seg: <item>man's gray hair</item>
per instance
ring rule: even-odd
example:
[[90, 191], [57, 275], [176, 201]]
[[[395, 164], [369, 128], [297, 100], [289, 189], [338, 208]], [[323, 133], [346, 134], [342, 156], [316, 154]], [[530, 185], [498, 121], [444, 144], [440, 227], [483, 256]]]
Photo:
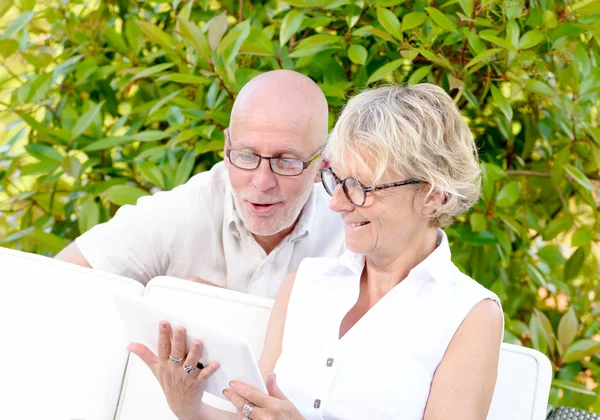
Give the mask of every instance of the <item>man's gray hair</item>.
[[432, 226], [441, 227], [448, 225], [458, 216], [467, 211], [479, 199], [481, 179], [476, 144], [466, 122], [448, 94], [438, 86], [426, 83], [410, 86], [388, 85], [364, 91], [351, 99], [344, 108], [330, 136], [325, 156], [346, 168], [354, 175], [359, 167], [367, 167], [373, 171], [373, 183], [379, 183], [384, 174], [393, 173], [409, 178], [415, 178], [428, 183], [430, 195], [434, 190], [441, 191], [446, 197], [445, 201], [436, 211], [429, 215]]

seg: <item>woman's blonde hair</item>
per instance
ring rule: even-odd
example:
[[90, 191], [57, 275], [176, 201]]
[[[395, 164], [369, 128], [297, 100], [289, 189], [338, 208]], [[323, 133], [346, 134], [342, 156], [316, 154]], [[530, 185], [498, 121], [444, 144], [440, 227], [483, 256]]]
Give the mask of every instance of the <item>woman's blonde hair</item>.
[[428, 215], [433, 227], [444, 227], [465, 212], [478, 200], [480, 192], [480, 171], [476, 146], [469, 128], [449, 95], [438, 86], [426, 83], [410, 86], [388, 85], [364, 91], [351, 99], [344, 108], [330, 135], [325, 154], [327, 158], [350, 170], [354, 176], [359, 166], [373, 169], [374, 183], [379, 183], [383, 175], [390, 171], [408, 178], [416, 178], [429, 184], [429, 195], [435, 190], [442, 192], [446, 198], [436, 211]]

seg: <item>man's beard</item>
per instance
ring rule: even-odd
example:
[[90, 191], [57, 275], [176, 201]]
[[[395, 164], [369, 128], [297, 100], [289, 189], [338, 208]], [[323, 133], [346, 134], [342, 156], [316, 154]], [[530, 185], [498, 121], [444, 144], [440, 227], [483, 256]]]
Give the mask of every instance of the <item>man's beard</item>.
[[[265, 195], [261, 197], [253, 197], [251, 200], [244, 197], [239, 198], [235, 192], [233, 194], [234, 201], [237, 213], [245, 227], [248, 231], [254, 235], [265, 236], [271, 236], [281, 232], [291, 227], [297, 220], [312, 191], [312, 185], [301, 197], [290, 197], [280, 196], [276, 197]], [[258, 203], [270, 203], [277, 202], [281, 208], [275, 210], [275, 214], [268, 216], [259, 216], [252, 214], [248, 206], [247, 202]]]

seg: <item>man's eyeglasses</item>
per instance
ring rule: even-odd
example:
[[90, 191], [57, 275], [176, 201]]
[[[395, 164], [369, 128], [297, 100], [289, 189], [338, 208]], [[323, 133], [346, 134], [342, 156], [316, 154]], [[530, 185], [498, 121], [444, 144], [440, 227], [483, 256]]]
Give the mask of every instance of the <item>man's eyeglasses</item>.
[[327, 193], [332, 197], [337, 186], [341, 184], [345, 195], [350, 202], [355, 206], [360, 207], [364, 205], [366, 201], [366, 194], [378, 190], [401, 186], [420, 183], [421, 181], [413, 179], [391, 183], [382, 184], [370, 187], [366, 187], [353, 177], [349, 177], [342, 180], [337, 177], [331, 168], [323, 168], [320, 172], [323, 185]]
[[[302, 174], [304, 170], [308, 168], [313, 161], [320, 157], [322, 150], [317, 151], [311, 158], [306, 161], [296, 158], [267, 157], [248, 152], [242, 150], [227, 148], [226, 155], [232, 165], [240, 169], [247, 170], [254, 170], [258, 168], [262, 159], [268, 160], [272, 172], [278, 175], [285, 176], [297, 176]], [[230, 140], [228, 135], [228, 145]]]

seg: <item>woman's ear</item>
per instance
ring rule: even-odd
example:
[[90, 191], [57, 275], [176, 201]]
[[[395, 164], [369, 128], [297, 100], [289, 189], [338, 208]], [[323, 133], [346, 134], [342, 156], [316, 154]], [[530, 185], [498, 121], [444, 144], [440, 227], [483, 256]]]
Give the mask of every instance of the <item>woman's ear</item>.
[[329, 161], [323, 158], [320, 160], [319, 169], [316, 174], [315, 178], [314, 183], [320, 183], [322, 182], [320, 173], [321, 169], [324, 169], [329, 167], [330, 165]]
[[[437, 189], [436, 189], [425, 195], [425, 196], [421, 213], [424, 215], [430, 215], [440, 208], [447, 200], [447, 193], [444, 192]], [[428, 184], [422, 187], [427, 190], [432, 187]]]

